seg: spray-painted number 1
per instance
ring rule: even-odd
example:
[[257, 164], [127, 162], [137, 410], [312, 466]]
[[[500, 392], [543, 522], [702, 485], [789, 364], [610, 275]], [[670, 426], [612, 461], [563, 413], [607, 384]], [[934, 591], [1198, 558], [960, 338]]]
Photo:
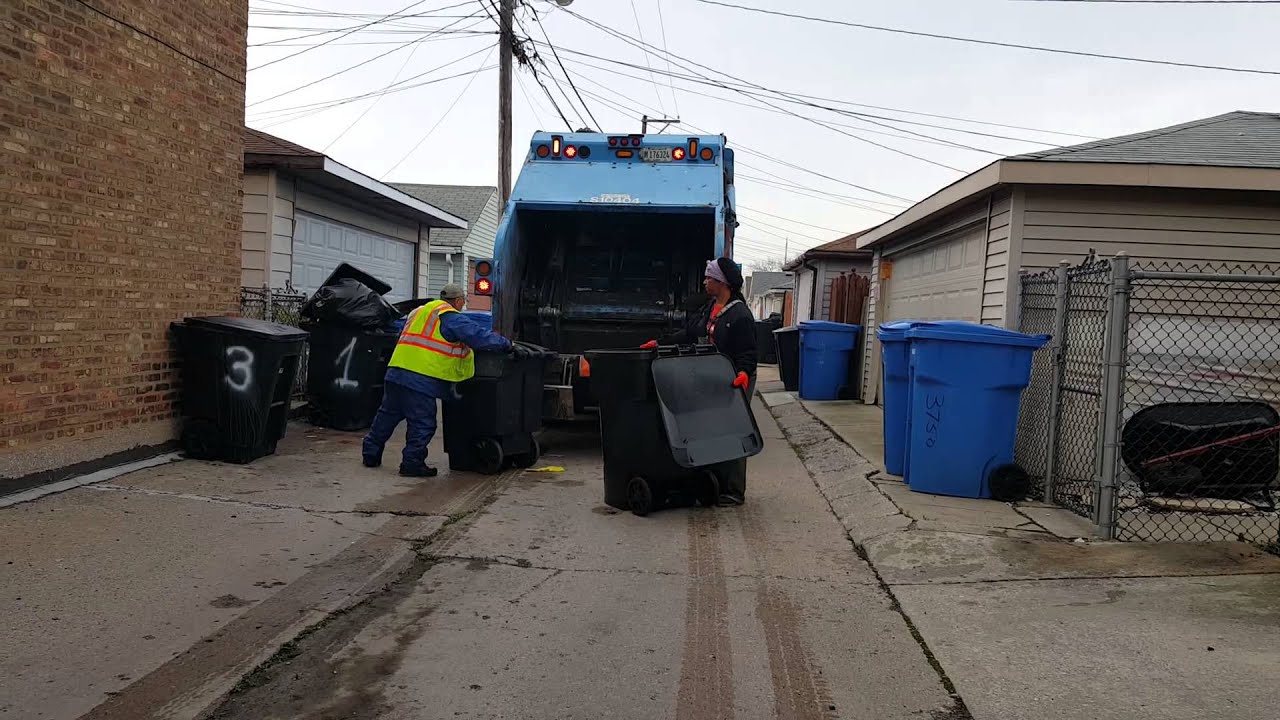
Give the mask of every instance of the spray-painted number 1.
[[234, 390], [238, 392], [246, 392], [252, 384], [252, 369], [255, 358], [253, 353], [248, 348], [241, 346], [231, 346], [226, 349], [225, 354], [230, 363], [225, 376], [225, 382]]
[[350, 368], [357, 340], [354, 336], [350, 342], [337, 357], [335, 365], [343, 365], [343, 371], [342, 376], [334, 380], [335, 385], [341, 388], [354, 388], [359, 386], [358, 381], [350, 379]]

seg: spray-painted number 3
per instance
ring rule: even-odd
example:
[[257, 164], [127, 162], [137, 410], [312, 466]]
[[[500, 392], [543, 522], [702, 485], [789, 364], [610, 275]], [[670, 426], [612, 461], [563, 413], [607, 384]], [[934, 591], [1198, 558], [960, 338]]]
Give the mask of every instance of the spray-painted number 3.
[[229, 387], [238, 392], [245, 392], [252, 386], [252, 369], [255, 357], [253, 353], [247, 348], [242, 346], [231, 346], [226, 349], [226, 358], [230, 361], [224, 378]]
[[343, 371], [342, 376], [334, 380], [335, 385], [341, 388], [354, 388], [360, 386], [357, 381], [350, 379], [350, 370], [356, 344], [357, 338], [353, 337], [350, 342], [337, 357], [335, 365], [343, 365]]

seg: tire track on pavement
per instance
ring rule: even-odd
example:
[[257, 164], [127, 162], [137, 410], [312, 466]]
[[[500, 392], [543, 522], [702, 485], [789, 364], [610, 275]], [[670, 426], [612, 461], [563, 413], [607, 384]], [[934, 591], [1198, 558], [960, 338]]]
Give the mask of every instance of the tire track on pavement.
[[719, 522], [716, 511], [691, 512], [688, 525], [688, 552], [689, 586], [687, 597], [684, 650], [678, 690], [676, 720], [731, 720], [734, 716], [733, 662], [729, 633], [728, 588], [719, 541]]

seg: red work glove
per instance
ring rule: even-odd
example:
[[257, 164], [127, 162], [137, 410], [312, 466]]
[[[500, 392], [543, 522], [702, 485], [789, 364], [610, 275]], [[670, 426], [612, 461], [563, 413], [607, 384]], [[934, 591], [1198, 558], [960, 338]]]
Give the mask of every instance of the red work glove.
[[744, 372], [739, 372], [732, 383], [733, 387], [745, 390], [749, 385], [749, 376]]
[[655, 340], [651, 340], [639, 346], [642, 349], [654, 349], [658, 347], [658, 342]]

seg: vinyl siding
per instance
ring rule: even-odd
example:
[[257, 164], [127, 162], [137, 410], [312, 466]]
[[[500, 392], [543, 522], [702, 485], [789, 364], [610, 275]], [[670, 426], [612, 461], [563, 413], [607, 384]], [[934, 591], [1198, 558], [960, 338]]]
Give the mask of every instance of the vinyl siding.
[[873, 256], [870, 271], [871, 284], [868, 305], [867, 323], [863, 336], [863, 390], [861, 395], [865, 404], [878, 404], [880, 400], [880, 373], [878, 340], [876, 336], [880, 312], [878, 306], [880, 294], [880, 268], [881, 252], [877, 249]]
[[1012, 193], [1006, 191], [992, 196], [990, 202], [990, 213], [987, 223], [986, 253], [980, 322], [995, 325], [1004, 325], [1008, 316], [1007, 299], [1010, 275], [1017, 275], [1015, 253], [1011, 234], [1014, 212]]
[[1159, 190], [1052, 186], [1027, 188], [1022, 267], [1032, 271], [1056, 266], [1060, 260], [1079, 261], [1092, 249], [1104, 257], [1123, 250], [1143, 265], [1157, 265], [1163, 262], [1188, 264], [1243, 264], [1276, 262], [1280, 255], [1280, 204], [1264, 194], [1190, 190]]
[[498, 195], [495, 191], [489, 198], [479, 217], [470, 223], [467, 237], [463, 244], [463, 250], [468, 258], [492, 258], [494, 251], [494, 247], [500, 214], [499, 209]]
[[[424, 289], [422, 297], [431, 298], [438, 297], [439, 293], [443, 286], [451, 282], [448, 258], [446, 254], [432, 252], [430, 260], [427, 283]], [[455, 266], [461, 262], [461, 255], [456, 253], [453, 257]]]
[[275, 200], [273, 206], [272, 237], [271, 242], [271, 287], [283, 288], [290, 284], [292, 269], [292, 251], [295, 222], [294, 210], [295, 206], [295, 183], [290, 177], [278, 174], [275, 178]]
[[243, 180], [243, 191], [241, 273], [241, 286], [261, 287], [267, 283], [267, 256], [269, 244], [268, 240], [270, 225], [268, 213], [271, 205], [269, 201], [270, 171], [246, 171]]

